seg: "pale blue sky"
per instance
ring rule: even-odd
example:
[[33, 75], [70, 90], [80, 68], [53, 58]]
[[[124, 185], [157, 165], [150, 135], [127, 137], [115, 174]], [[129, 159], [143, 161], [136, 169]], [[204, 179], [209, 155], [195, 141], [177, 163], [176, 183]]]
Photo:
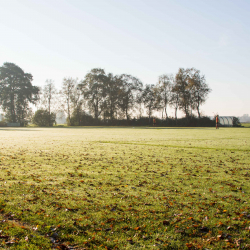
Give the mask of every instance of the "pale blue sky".
[[240, 116], [244, 114], [250, 114], [250, 44], [250, 0], [244, 0], [82, 0], [0, 0], [0, 66], [5, 62], [12, 62], [21, 67], [24, 71], [32, 74], [34, 78], [33, 84], [40, 86], [44, 84], [46, 79], [53, 79], [59, 89], [63, 77], [77, 77], [82, 80], [87, 72], [96, 67], [104, 68], [107, 73], [119, 74], [126, 73], [137, 77], [145, 84], [155, 84], [161, 74], [176, 73], [180, 67], [186, 68], [194, 67], [200, 70], [206, 76], [207, 82], [212, 90], [206, 103], [202, 108], [203, 114], [212, 116], [214, 114]]

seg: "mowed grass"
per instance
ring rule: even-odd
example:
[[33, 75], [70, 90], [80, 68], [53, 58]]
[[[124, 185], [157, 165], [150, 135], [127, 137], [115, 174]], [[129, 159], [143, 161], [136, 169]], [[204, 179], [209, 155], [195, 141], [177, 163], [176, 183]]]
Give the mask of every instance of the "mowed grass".
[[9, 249], [230, 249], [250, 249], [250, 181], [250, 132], [249, 128], [178, 128], [90, 128], [0, 128], [0, 248]]
[[250, 128], [250, 123], [242, 123], [242, 126], [248, 128]]

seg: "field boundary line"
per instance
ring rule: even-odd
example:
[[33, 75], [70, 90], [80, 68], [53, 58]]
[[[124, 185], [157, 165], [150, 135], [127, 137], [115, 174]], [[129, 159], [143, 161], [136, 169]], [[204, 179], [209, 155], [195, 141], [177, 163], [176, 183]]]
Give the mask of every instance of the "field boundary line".
[[250, 152], [250, 149], [240, 149], [222, 148], [212, 148], [204, 147], [186, 146], [168, 145], [149, 144], [143, 143], [126, 142], [122, 142], [118, 141], [119, 142], [111, 141], [96, 141], [95, 143], [113, 144], [130, 145], [148, 146], [162, 147], [177, 148], [200, 149], [216, 150], [220, 150], [237, 151]]

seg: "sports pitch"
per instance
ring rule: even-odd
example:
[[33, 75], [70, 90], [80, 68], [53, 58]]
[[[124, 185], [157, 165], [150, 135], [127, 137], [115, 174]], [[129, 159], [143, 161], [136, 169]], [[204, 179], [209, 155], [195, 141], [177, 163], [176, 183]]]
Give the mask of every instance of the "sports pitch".
[[242, 248], [250, 250], [250, 128], [166, 128], [141, 128], [95, 127], [75, 128], [0, 128], [0, 248], [5, 249], [235, 249]]

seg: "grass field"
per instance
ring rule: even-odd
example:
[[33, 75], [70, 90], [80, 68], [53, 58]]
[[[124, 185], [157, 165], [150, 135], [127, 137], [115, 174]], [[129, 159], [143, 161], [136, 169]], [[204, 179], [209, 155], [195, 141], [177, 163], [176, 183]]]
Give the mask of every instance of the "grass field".
[[250, 123], [242, 123], [242, 126], [248, 128], [250, 128]]
[[217, 130], [213, 128], [90, 128], [0, 128], [0, 248], [5, 249], [209, 249], [250, 249], [250, 128], [221, 128]]

